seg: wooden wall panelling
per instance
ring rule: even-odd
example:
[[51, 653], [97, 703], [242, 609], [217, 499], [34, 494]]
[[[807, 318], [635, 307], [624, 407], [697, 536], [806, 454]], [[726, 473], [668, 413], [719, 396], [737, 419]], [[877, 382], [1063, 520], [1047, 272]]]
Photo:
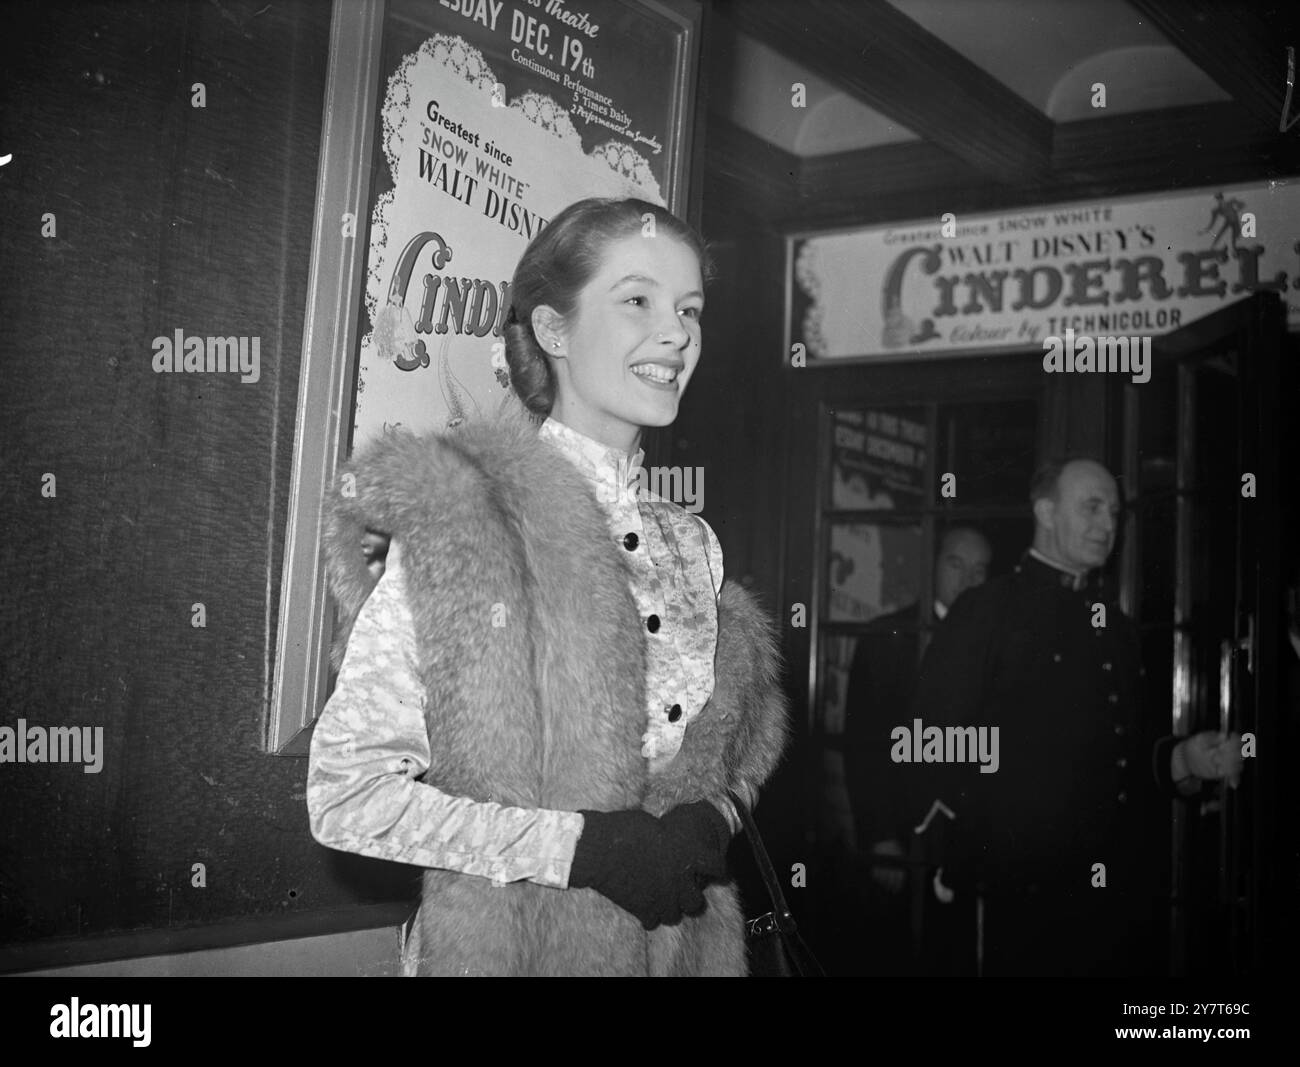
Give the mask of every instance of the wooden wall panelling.
[[[0, 288], [6, 298], [3, 486], [15, 531], [0, 553], [8, 593], [0, 617], [0, 662], [10, 722], [22, 714], [31, 724], [103, 726], [106, 752], [101, 774], [61, 765], [5, 766], [0, 774], [0, 940], [10, 942], [197, 924], [334, 906], [364, 898], [308, 833], [304, 800], [305, 761], [269, 757], [261, 744], [273, 645], [328, 37], [329, 5], [232, 0], [220, 5], [24, 4], [0, 74], [11, 163], [4, 174], [5, 241], [0, 251]], [[238, 375], [154, 373], [152, 338], [173, 333], [260, 338], [260, 380], [242, 385]], [[57, 213], [58, 238], [40, 238], [41, 215]], [[38, 495], [46, 471], [58, 476], [56, 499]], [[191, 886], [193, 863], [206, 864], [207, 888]], [[194, 82], [206, 86], [206, 108], [190, 106]], [[190, 625], [196, 601], [206, 608], [206, 628]]]

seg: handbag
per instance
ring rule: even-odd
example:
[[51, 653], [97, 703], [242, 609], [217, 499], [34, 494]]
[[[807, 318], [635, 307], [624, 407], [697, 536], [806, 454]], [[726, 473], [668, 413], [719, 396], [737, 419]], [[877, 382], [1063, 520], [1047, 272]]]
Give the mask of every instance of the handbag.
[[730, 790], [727, 795], [736, 808], [753, 852], [755, 863], [763, 880], [772, 905], [772, 910], [747, 923], [746, 941], [750, 959], [751, 976], [766, 977], [825, 977], [825, 973], [798, 931], [794, 917], [785, 900], [781, 886], [750, 811], [742, 799]]

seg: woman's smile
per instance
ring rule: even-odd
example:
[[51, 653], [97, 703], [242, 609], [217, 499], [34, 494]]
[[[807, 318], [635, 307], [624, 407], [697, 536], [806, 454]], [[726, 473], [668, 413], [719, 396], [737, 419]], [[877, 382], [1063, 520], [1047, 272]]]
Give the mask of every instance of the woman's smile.
[[645, 384], [657, 390], [677, 392], [677, 379], [684, 366], [684, 361], [656, 361], [643, 362], [632, 366], [631, 371]]

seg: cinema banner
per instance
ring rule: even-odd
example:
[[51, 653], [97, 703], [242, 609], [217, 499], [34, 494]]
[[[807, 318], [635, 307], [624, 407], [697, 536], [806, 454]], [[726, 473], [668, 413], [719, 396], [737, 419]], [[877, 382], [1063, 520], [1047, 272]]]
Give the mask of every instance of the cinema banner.
[[634, 197], [664, 205], [682, 170], [680, 123], [685, 112], [683, 27], [632, 0], [586, 0], [579, 6], [559, 0], [393, 0], [386, 20], [385, 58], [388, 77], [380, 115], [385, 173], [379, 174], [371, 219], [365, 298], [352, 430], [352, 448], [392, 427], [419, 432], [450, 429], [515, 402], [508, 388], [502, 333], [513, 271], [528, 242], [564, 207], [587, 196]]
[[998, 214], [951, 216], [915, 223], [792, 236], [787, 241], [786, 360], [802, 343], [808, 365], [855, 358], [894, 359], [997, 350], [1030, 349], [1042, 353], [1044, 338], [1065, 334], [1153, 337], [1168, 333], [1258, 291], [1277, 291], [1288, 304], [1289, 329], [1300, 330], [1300, 183], [1264, 183], [1032, 209]]

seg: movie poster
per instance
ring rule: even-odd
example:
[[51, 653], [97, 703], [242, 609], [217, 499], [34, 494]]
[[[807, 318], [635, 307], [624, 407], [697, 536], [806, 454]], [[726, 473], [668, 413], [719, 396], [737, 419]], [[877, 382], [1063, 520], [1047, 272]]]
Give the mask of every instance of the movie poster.
[[1290, 330], [1300, 330], [1300, 261], [1297, 257], [1295, 219], [1300, 211], [1300, 183], [1262, 182], [1254, 185], [1171, 192], [1151, 196], [927, 220], [790, 238], [788, 253], [787, 353], [795, 342], [805, 346], [809, 364], [861, 357], [898, 358], [1021, 349], [1043, 351], [1043, 339], [1070, 331], [1085, 336], [1158, 337], [1260, 291], [1276, 291], [1287, 304]]
[[566, 205], [588, 196], [637, 197], [663, 205], [670, 172], [677, 41], [675, 31], [633, 6], [610, 0], [583, 4], [580, 13], [559, 0], [442, 0], [398, 0], [387, 15], [387, 38], [420, 43], [389, 68], [379, 133], [388, 174], [381, 175], [370, 221], [365, 307], [352, 428], [353, 449], [389, 427], [419, 432], [447, 430], [515, 403], [509, 387], [501, 330], [510, 304], [509, 281], [526, 244]]

